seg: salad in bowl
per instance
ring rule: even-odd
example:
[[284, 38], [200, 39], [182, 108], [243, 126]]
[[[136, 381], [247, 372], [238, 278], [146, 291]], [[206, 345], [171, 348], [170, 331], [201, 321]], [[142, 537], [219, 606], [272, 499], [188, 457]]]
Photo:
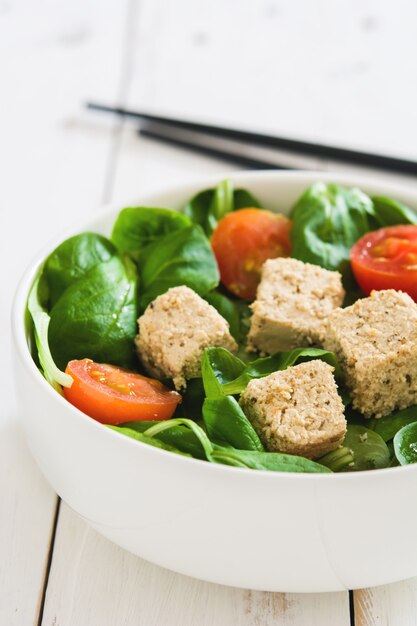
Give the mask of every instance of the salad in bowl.
[[417, 574], [417, 543], [413, 539], [417, 522], [416, 412], [415, 242], [417, 195], [411, 187], [339, 174], [303, 172], [243, 172], [221, 181], [210, 179], [145, 196], [132, 203], [107, 207], [47, 247], [27, 270], [18, 288], [13, 313], [17, 391], [21, 418], [31, 451], [48, 481], [68, 505], [104, 536], [135, 554], [169, 569], [213, 582], [260, 590], [305, 592], [342, 590], [387, 583]]
[[317, 181], [307, 187], [286, 215], [270, 211], [247, 189], [235, 187], [229, 178], [210, 188], [201, 190], [184, 204], [180, 212], [167, 208], [136, 206], [120, 210], [109, 238], [95, 232], [82, 232], [63, 241], [45, 259], [30, 292], [28, 303], [36, 345], [34, 357], [47, 381], [73, 405], [96, 420], [135, 440], [178, 454], [237, 467], [290, 472], [348, 472], [416, 462], [417, 456], [417, 214], [395, 198], [368, 195], [358, 188]]

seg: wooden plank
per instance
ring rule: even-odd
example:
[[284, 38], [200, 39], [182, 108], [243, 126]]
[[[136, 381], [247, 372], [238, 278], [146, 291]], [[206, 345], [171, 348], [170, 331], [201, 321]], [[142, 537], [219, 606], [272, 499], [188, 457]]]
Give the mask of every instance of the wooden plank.
[[228, 626], [232, 624], [238, 626], [310, 626], [315, 623], [324, 626], [346, 626], [350, 624], [347, 594], [288, 594], [255, 592], [206, 583], [174, 573], [151, 564], [128, 553], [114, 545], [91, 529], [66, 506], [62, 505], [42, 626], [68, 626], [78, 624], [85, 626], [113, 626], [118, 623], [127, 626]]
[[355, 626], [415, 626], [417, 617], [417, 578], [413, 578], [402, 582], [368, 589], [354, 591]]
[[0, 127], [0, 166], [2, 173], [0, 192], [0, 228], [2, 243], [0, 247], [1, 287], [0, 325], [2, 356], [0, 387], [2, 400], [0, 426], [0, 623], [9, 626], [37, 625], [56, 506], [56, 497], [41, 475], [31, 458], [16, 420], [17, 410], [10, 365], [12, 348], [9, 327], [9, 305], [20, 274], [39, 248], [84, 212], [87, 207], [94, 207], [102, 201], [104, 175], [113, 146], [114, 122], [103, 119], [88, 125], [79, 114], [80, 104], [91, 95], [90, 89], [105, 100], [118, 93], [120, 59], [117, 54], [125, 25], [126, 5], [118, 0], [102, 0], [99, 12], [93, 4], [78, 0], [65, 4], [44, 0], [41, 8], [30, 0], [20, 0], [0, 6], [0, 73], [2, 80]]

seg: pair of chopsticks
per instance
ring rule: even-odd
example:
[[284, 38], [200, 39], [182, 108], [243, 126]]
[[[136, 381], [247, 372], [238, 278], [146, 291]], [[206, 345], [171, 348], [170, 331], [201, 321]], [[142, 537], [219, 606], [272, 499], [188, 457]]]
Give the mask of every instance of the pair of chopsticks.
[[252, 169], [319, 169], [318, 159], [326, 159], [348, 164], [387, 170], [408, 174], [417, 175], [417, 161], [410, 160], [384, 155], [347, 149], [333, 146], [217, 126], [158, 116], [92, 102], [88, 102], [86, 108], [139, 120], [141, 124], [139, 131], [141, 135], [207, 155], [236, 163]]

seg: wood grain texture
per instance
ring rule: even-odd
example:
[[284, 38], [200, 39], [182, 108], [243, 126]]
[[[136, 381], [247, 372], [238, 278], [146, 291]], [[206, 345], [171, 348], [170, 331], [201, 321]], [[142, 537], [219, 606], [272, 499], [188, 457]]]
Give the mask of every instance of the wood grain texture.
[[356, 591], [354, 595], [355, 615], [355, 626], [415, 626], [417, 622], [417, 577], [409, 580], [389, 585]]
[[231, 626], [311, 626], [315, 624], [322, 626], [350, 626], [347, 593], [301, 595], [257, 592], [232, 588], [206, 583], [162, 569], [125, 552], [96, 533], [66, 506], [62, 504], [42, 626], [115, 626]]

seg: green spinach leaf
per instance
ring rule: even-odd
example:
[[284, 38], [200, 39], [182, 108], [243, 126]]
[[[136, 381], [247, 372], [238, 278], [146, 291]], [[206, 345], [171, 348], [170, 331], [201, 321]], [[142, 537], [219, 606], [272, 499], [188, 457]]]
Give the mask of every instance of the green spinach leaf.
[[417, 462], [417, 421], [405, 426], [398, 431], [393, 439], [395, 455], [401, 465], [411, 464]]
[[136, 440], [154, 447], [185, 456], [192, 456], [192, 455], [182, 450], [177, 448], [169, 443], [160, 439], [147, 436], [141, 432], [135, 429], [128, 427], [124, 426], [117, 426], [107, 425], [107, 427], [126, 436]]
[[412, 423], [417, 422], [417, 405], [414, 405], [378, 419], [375, 418], [368, 420], [369, 426], [373, 431], [380, 435], [385, 442], [392, 440], [397, 432], [405, 426]]
[[[203, 447], [193, 431], [187, 427], [182, 425], [173, 425], [169, 430], [164, 430], [151, 439], [158, 439], [163, 443], [191, 456], [195, 458], [204, 459], [206, 458]], [[126, 428], [135, 431], [139, 433], [143, 433], [150, 428], [162, 422], [156, 421], [137, 421], [125, 423], [117, 428]]]
[[59, 369], [55, 363], [50, 350], [48, 338], [48, 332], [50, 321], [50, 317], [46, 310], [43, 308], [39, 294], [40, 281], [42, 276], [43, 268], [41, 268], [32, 286], [28, 300], [28, 309], [33, 321], [34, 329], [34, 337], [38, 353], [39, 363], [42, 372], [46, 380], [60, 393], [62, 393], [61, 386], [67, 387], [71, 387], [73, 381], [72, 377]]
[[375, 432], [363, 426], [356, 424], [348, 424], [347, 431], [343, 445], [351, 451], [353, 455], [353, 464], [346, 467], [346, 471], [353, 471], [368, 470], [388, 467], [391, 460], [389, 449], [383, 439]]
[[287, 352], [277, 353], [271, 356], [257, 359], [247, 364], [240, 374], [233, 380], [222, 383], [223, 393], [227, 395], [233, 395], [241, 393], [252, 379], [264, 377], [274, 372], [285, 369], [298, 363], [308, 361], [314, 359], [320, 359], [326, 362], [335, 368], [334, 374], [336, 378], [340, 378], [340, 368], [335, 357], [334, 353], [325, 350], [313, 348], [298, 348]]
[[133, 341], [137, 331], [137, 279], [135, 266], [132, 261], [115, 256], [107, 262], [97, 265], [79, 280], [67, 288], [50, 312], [51, 317], [48, 336], [50, 348], [54, 359], [58, 366], [64, 369], [70, 360], [87, 357], [100, 362], [107, 362], [117, 365], [131, 366], [134, 361], [134, 345]]
[[334, 184], [315, 183], [305, 191], [292, 210], [291, 215], [293, 222], [291, 234], [292, 244], [292, 256], [300, 260], [318, 265], [329, 270], [338, 270], [343, 274], [349, 266], [349, 255], [351, 247], [359, 238], [370, 230], [374, 214], [373, 204], [370, 198], [357, 188], [348, 189]]
[[371, 197], [374, 205], [375, 215], [379, 227], [381, 227], [404, 224], [417, 224], [417, 213], [402, 203], [391, 198], [380, 196]]
[[112, 236], [112, 240], [119, 250], [124, 253], [128, 253], [135, 261], [139, 261], [146, 252], [147, 246], [165, 236], [191, 225], [191, 221], [185, 215], [169, 209], [159, 208], [133, 207], [129, 207], [122, 210], [119, 214], [113, 227]]
[[308, 473], [331, 473], [330, 469], [318, 463], [302, 457], [278, 453], [225, 449], [220, 450], [216, 448], [212, 455], [214, 462], [257, 470], [263, 470], [279, 472]]
[[142, 310], [159, 295], [165, 293], [169, 288], [182, 285], [186, 285], [202, 296], [216, 287], [219, 282], [219, 270], [208, 240], [199, 226], [193, 225], [164, 236], [148, 246], [140, 267], [141, 283], [141, 291], [140, 304]]
[[184, 206], [183, 213], [195, 223], [200, 225], [209, 237], [216, 227], [219, 220], [232, 211], [237, 209], [250, 207], [255, 208], [261, 208], [259, 201], [249, 192], [244, 189], [238, 189], [234, 190], [231, 180], [224, 180], [215, 188], [202, 191], [197, 194]]
[[238, 357], [234, 356], [231, 352], [224, 348], [207, 348], [203, 354], [201, 365], [202, 367], [202, 376], [205, 393], [207, 398], [218, 398], [227, 395], [224, 391], [224, 385], [234, 380], [245, 369], [245, 364]]
[[108, 239], [95, 233], [85, 232], [67, 239], [52, 252], [45, 263], [43, 277], [48, 289], [50, 307], [54, 306], [65, 290], [89, 272], [96, 265], [109, 261], [116, 253], [115, 247]]
[[216, 398], [206, 398], [203, 405], [203, 416], [205, 425], [210, 439], [219, 442], [223, 442], [235, 448], [242, 450], [247, 450], [264, 451], [263, 446], [256, 432], [234, 397], [230, 396]]

